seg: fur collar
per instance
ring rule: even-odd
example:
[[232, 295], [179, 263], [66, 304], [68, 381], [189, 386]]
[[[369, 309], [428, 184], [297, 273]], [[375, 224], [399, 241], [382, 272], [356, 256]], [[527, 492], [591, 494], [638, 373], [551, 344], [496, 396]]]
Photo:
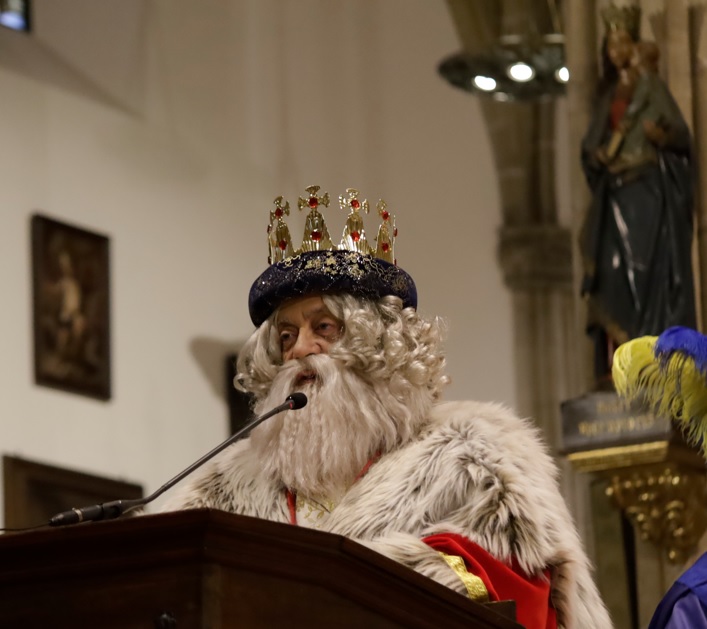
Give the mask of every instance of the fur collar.
[[[501, 405], [470, 402], [449, 402], [435, 405], [427, 422], [412, 441], [384, 455], [345, 494], [341, 501], [322, 523], [319, 529], [357, 539], [401, 561], [400, 544], [386, 545], [385, 539], [417, 539], [435, 533], [450, 532], [464, 535], [504, 562], [514, 556], [526, 573], [535, 574], [550, 566], [553, 570], [552, 596], [562, 628], [605, 629], [612, 625], [591, 578], [589, 564], [557, 483], [558, 471], [541, 440], [537, 429]], [[165, 509], [207, 507], [283, 522], [290, 521], [284, 488], [278, 480], [264, 477], [247, 439], [227, 449], [168, 503]]]

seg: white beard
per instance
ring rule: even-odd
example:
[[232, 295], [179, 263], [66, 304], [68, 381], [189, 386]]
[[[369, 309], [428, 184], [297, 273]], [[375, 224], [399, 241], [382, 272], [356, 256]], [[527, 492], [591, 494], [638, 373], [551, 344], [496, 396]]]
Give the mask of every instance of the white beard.
[[[266, 397], [258, 401], [255, 407], [256, 414], [260, 414], [282, 403], [293, 391], [300, 390], [308, 396], [308, 403], [304, 408], [279, 414], [255, 429], [251, 434], [252, 444], [266, 473], [279, 480], [288, 488], [306, 496], [332, 496], [347, 489], [374, 455], [386, 452], [410, 437], [412, 430], [409, 405], [404, 413], [400, 413], [401, 402], [392, 398], [385, 382], [372, 384], [336, 359], [325, 354], [287, 362], [281, 367]], [[298, 376], [304, 371], [314, 371], [317, 375], [314, 381], [297, 385]], [[428, 409], [427, 405], [422, 405], [417, 414], [424, 417]]]

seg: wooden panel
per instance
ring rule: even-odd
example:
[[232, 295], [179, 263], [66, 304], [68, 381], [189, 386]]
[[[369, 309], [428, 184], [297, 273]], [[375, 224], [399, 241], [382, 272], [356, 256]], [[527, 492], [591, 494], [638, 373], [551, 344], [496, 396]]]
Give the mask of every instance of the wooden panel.
[[425, 628], [429, 627], [518, 629], [517, 624], [352, 541], [336, 535], [208, 510], [195, 510], [128, 520], [84, 524], [72, 527], [0, 537], [0, 627], [99, 626], [111, 629], [154, 626], [160, 615], [166, 613], [178, 623], [174, 627], [318, 627]]
[[71, 508], [97, 504], [111, 500], [140, 498], [144, 494], [140, 485], [84, 473], [9, 456], [3, 456], [4, 499], [4, 526], [10, 528], [25, 528], [47, 523], [50, 517], [57, 513]]

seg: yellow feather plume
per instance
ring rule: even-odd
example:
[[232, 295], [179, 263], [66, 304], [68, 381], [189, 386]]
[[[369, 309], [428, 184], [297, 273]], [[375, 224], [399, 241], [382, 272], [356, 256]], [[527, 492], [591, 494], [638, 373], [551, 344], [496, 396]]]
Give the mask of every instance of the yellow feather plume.
[[644, 336], [625, 343], [619, 346], [613, 357], [612, 374], [614, 384], [618, 394], [629, 400], [634, 400], [645, 394], [647, 390], [656, 390], [659, 385], [660, 374], [654, 352], [655, 343], [658, 337], [652, 336]]
[[612, 370], [613, 379], [618, 394], [629, 401], [642, 400], [657, 414], [669, 417], [677, 421], [685, 433], [688, 441], [700, 447], [707, 456], [705, 445], [707, 433], [707, 385], [704, 374], [699, 371], [690, 357], [678, 352], [662, 357], [656, 357], [655, 352], [656, 337], [646, 336], [632, 340], [620, 346], [615, 352]]

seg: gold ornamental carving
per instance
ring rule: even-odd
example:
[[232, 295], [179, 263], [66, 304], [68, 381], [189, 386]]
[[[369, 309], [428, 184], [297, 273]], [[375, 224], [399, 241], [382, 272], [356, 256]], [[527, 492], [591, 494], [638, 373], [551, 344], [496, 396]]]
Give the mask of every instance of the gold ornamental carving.
[[682, 564], [707, 528], [707, 484], [704, 472], [675, 464], [664, 463], [636, 467], [619, 470], [610, 475], [606, 493], [625, 514], [632, 523], [641, 539], [655, 544], [664, 549], [670, 562]]
[[595, 392], [564, 403], [563, 408], [563, 435], [566, 456], [576, 471], [595, 474], [606, 482], [606, 495], [633, 525], [637, 537], [654, 545], [662, 551], [671, 563], [680, 564], [693, 552], [707, 527], [707, 477], [705, 473], [705, 460], [700, 451], [686, 443], [679, 430], [667, 416], [656, 414], [646, 409], [640, 401], [630, 405], [622, 402], [614, 392]]

